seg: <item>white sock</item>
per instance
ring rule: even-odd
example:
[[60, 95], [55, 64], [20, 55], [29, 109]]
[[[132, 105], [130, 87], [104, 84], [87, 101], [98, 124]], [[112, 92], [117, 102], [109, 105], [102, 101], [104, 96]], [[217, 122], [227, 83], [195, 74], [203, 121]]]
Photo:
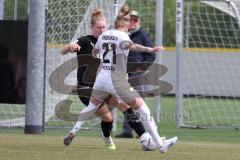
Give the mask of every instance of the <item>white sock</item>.
[[158, 147], [162, 146], [163, 141], [159, 135], [157, 129], [154, 119], [151, 116], [150, 111], [146, 104], [145, 103], [136, 111], [139, 113], [140, 119], [146, 131], [149, 132], [149, 133], [152, 137], [155, 142], [158, 146]]
[[[89, 105], [83, 109], [82, 109], [80, 113], [84, 113], [91, 112], [91, 111], [96, 109], [99, 107], [95, 105], [90, 101], [89, 100]], [[90, 114], [89, 116], [91, 116]], [[93, 114], [94, 114], [94, 113], [93, 112]]]
[[[81, 119], [80, 115], [82, 114], [80, 114], [78, 118], [78, 120], [73, 128], [70, 132], [74, 134], [79, 131], [81, 127], [86, 121], [82, 120], [79, 119]], [[96, 109], [98, 107], [96, 106], [90, 101], [88, 106], [83, 109], [82, 109], [80, 113], [87, 113], [88, 112]], [[94, 113], [90, 113], [92, 114], [86, 114], [84, 118], [86, 118], [86, 119], [91, 117]]]
[[70, 132], [74, 134], [75, 134], [79, 131], [81, 127], [85, 122], [86, 121], [77, 121], [75, 125]]

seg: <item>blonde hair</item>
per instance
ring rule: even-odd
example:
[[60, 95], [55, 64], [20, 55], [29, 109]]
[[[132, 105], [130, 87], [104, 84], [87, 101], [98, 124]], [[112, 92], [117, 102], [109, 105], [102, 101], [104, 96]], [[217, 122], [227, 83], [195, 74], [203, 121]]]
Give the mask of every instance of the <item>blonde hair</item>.
[[126, 24], [130, 21], [130, 16], [129, 12], [130, 14], [130, 10], [128, 6], [129, 5], [123, 5], [120, 10], [117, 17], [116, 18], [115, 22], [114, 23], [115, 28], [123, 27], [127, 25]]
[[93, 10], [91, 17], [91, 26], [93, 26], [96, 22], [97, 21], [104, 20], [105, 22], [105, 18], [104, 15], [103, 15], [101, 10], [98, 8], [97, 8]]

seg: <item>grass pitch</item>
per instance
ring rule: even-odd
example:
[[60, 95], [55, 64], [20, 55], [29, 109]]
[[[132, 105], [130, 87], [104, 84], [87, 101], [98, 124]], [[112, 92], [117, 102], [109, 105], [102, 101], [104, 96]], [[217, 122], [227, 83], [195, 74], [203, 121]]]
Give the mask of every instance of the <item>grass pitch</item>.
[[[239, 131], [226, 131], [221, 134], [221, 131], [198, 130], [193, 130], [179, 129], [179, 136], [180, 139], [177, 144], [166, 153], [162, 154], [158, 151], [143, 152], [136, 138], [130, 139], [114, 139], [117, 149], [118, 150], [107, 150], [100, 136], [99, 132], [93, 131], [83, 131], [76, 137], [71, 145], [66, 148], [63, 144], [63, 139], [67, 132], [62, 130], [54, 131], [48, 131], [41, 135], [27, 135], [22, 133], [22, 130], [14, 132], [4, 131], [0, 132], [0, 160], [76, 160], [124, 160], [122, 159], [131, 160], [185, 160], [228, 160], [226, 159], [236, 160], [240, 160], [240, 144], [238, 139]], [[224, 134], [228, 137], [222, 141], [221, 140]], [[163, 132], [167, 133], [168, 129]], [[175, 132], [173, 129], [171, 132]]]
[[[100, 136], [100, 130], [86, 131], [81, 130], [70, 146], [66, 147], [63, 144], [63, 139], [67, 134], [69, 130], [64, 128], [64, 125], [57, 124], [60, 129], [48, 129], [41, 135], [27, 135], [23, 134], [23, 129], [0, 129], [0, 160], [119, 160], [188, 160], [240, 160], [240, 130], [219, 128], [211, 129], [194, 129], [184, 128], [178, 129], [176, 126], [175, 120], [172, 116], [175, 111], [175, 102], [170, 98], [165, 99], [162, 99], [163, 105], [160, 112], [164, 113], [161, 120], [158, 124], [158, 130], [161, 136], [167, 136], [167, 138], [177, 135], [179, 139], [178, 143], [166, 153], [162, 155], [159, 151], [143, 152], [136, 138], [132, 139], [113, 139], [118, 149], [113, 151], [107, 150]], [[122, 123], [119, 123], [116, 134], [122, 131]], [[96, 127], [100, 128], [99, 123]], [[236, 109], [236, 114], [239, 112]]]

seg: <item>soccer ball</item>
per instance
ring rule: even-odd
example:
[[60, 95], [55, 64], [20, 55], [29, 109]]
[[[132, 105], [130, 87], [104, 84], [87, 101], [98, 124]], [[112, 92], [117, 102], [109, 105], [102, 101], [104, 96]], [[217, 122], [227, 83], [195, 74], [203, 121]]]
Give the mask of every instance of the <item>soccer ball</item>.
[[151, 136], [148, 132], [145, 132], [140, 138], [139, 140], [143, 150], [146, 151], [153, 151], [157, 149], [158, 148], [156, 144], [153, 140]]

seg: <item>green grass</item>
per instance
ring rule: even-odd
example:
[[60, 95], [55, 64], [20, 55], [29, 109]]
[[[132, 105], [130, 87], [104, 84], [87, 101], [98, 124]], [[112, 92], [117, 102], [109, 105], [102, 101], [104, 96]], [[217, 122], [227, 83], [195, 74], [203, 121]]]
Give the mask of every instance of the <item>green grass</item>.
[[[140, 147], [136, 138], [130, 139], [114, 139], [118, 149], [115, 151], [110, 151], [106, 149], [100, 137], [100, 130], [81, 130], [71, 146], [67, 147], [64, 146], [62, 141], [70, 129], [64, 128], [64, 123], [58, 123], [60, 129], [50, 129], [46, 128], [44, 133], [40, 135], [25, 135], [22, 128], [13, 129], [7, 128], [0, 128], [0, 160], [56, 160], [71, 160], [78, 159], [76, 160], [87, 159], [99, 160], [128, 159], [139, 160], [143, 159], [145, 160], [150, 159], [173, 160], [196, 160], [194, 159], [203, 160], [207, 159], [212, 160], [223, 160], [227, 159], [236, 160], [240, 160], [240, 130], [235, 130], [232, 128], [192, 129], [186, 128], [176, 128], [175, 117], [174, 119], [175, 111], [175, 100], [171, 97], [165, 97], [161, 99], [162, 104], [161, 109], [161, 121], [158, 125], [158, 130], [161, 136], [165, 136], [168, 138], [176, 135], [179, 137], [179, 141], [175, 147], [174, 147], [165, 154], [161, 154], [157, 151], [149, 152], [143, 152]], [[122, 130], [122, 123], [117, 124], [117, 132], [115, 132], [113, 136], [121, 132]], [[153, 106], [151, 101], [147, 98], [147, 102], [150, 107]], [[205, 98], [203, 104], [208, 101]], [[118, 112], [119, 117], [123, 115]], [[48, 124], [54, 124], [54, 121]], [[74, 124], [69, 123], [71, 127]], [[239, 113], [237, 109], [235, 113]], [[188, 118], [188, 114], [184, 117]], [[95, 127], [99, 127], [98, 123]]]
[[[117, 149], [116, 151], [110, 151], [106, 149], [103, 142], [100, 137], [100, 130], [81, 130], [73, 142], [69, 147], [64, 147], [62, 140], [68, 133], [69, 129], [64, 128], [54, 129], [45, 129], [44, 133], [40, 135], [25, 135], [22, 128], [11, 129], [11, 128], [0, 129], [0, 154], [1, 160], [56, 160], [87, 160], [85, 159], [94, 160], [111, 160], [115, 159], [144, 160], [150, 159], [175, 160], [196, 160], [194, 159], [203, 160], [207, 159], [212, 160], [224, 160], [228, 159], [235, 160], [240, 160], [240, 131], [231, 129], [202, 129], [176, 128], [174, 121], [164, 121], [158, 124], [158, 130], [161, 136], [167, 136], [167, 138], [177, 135], [179, 137], [179, 141], [176, 146], [175, 146], [165, 154], [161, 154], [157, 151], [147, 152], [142, 151], [137, 138], [129, 139], [114, 139]], [[118, 124], [117, 132], [115, 132], [113, 136], [121, 132], [121, 124]]]
[[159, 131], [169, 136], [175, 135], [179, 135], [179, 142], [165, 154], [160, 154], [159, 151], [146, 152], [142, 151], [137, 139], [136, 138], [130, 139], [114, 139], [117, 149], [114, 151], [110, 151], [106, 149], [103, 142], [99, 136], [100, 131], [80, 131], [78, 135], [69, 147], [65, 147], [62, 142], [63, 138], [67, 133], [67, 130], [63, 129], [56, 130], [49, 129], [41, 135], [29, 135], [23, 134], [23, 129], [6, 129], [0, 131], [0, 154], [1, 160], [57, 160], [111, 160], [115, 159], [142, 160], [154, 159], [171, 160], [185, 160], [183, 159], [192, 160], [207, 160], [205, 159], [214, 160], [224, 160], [228, 159], [235, 160], [240, 160], [240, 139], [239, 141], [240, 132], [232, 130], [210, 130], [200, 129], [196, 130], [190, 129], [177, 129], [171, 124], [159, 125]]

